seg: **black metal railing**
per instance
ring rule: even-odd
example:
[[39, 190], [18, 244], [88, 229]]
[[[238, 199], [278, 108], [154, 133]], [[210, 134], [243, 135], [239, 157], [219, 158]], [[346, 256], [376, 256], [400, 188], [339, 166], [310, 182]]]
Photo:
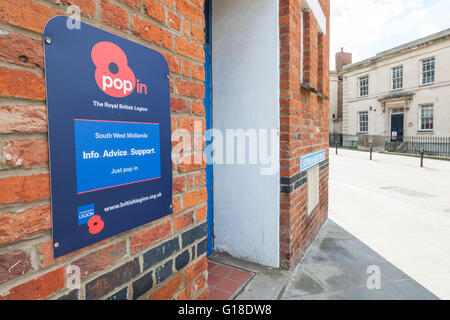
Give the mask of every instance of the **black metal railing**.
[[422, 150], [425, 156], [432, 156], [437, 157], [450, 158], [450, 137], [426, 136], [406, 136], [401, 140], [394, 140], [390, 137], [359, 135], [345, 135], [330, 133], [330, 147], [336, 147], [336, 143], [339, 148], [357, 148], [363, 150], [369, 150], [370, 145], [379, 150], [384, 150], [388, 152], [416, 155], [420, 156]]
[[337, 143], [338, 148], [343, 146], [343, 134], [331, 133], [330, 134], [330, 147], [335, 147]]
[[386, 151], [393, 152], [397, 152], [416, 155], [420, 155], [422, 149], [424, 151], [424, 155], [428, 156], [443, 157], [450, 158], [450, 137], [424, 136], [407, 136], [409, 137], [404, 137], [403, 141], [389, 141], [392, 139], [386, 138]]

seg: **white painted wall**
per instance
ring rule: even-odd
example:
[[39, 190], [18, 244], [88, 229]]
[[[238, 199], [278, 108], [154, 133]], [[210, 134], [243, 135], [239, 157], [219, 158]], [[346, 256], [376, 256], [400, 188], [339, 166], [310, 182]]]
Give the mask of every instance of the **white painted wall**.
[[[329, 116], [330, 128], [330, 133], [334, 133], [339, 131], [336, 130], [338, 129], [335, 125], [334, 120], [337, 119], [338, 115], [338, 74], [334, 72], [330, 72], [330, 112]], [[335, 115], [335, 118], [333, 118], [333, 115]]]
[[[214, 127], [222, 131], [225, 136], [226, 129], [279, 129], [279, 40], [278, 1], [268, 0], [212, 0], [213, 12], [212, 16], [213, 30], [212, 44], [213, 80], [213, 119]], [[280, 180], [279, 171], [273, 176], [261, 176], [260, 165], [220, 165], [214, 164], [214, 216], [215, 250], [228, 253], [235, 257], [273, 267], [279, 267], [279, 210]], [[277, 138], [276, 161], [279, 169], [279, 138]]]

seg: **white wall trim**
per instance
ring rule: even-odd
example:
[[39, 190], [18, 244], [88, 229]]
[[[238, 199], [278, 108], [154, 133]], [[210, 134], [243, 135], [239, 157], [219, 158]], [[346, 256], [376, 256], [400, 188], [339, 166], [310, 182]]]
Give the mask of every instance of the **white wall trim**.
[[326, 17], [318, 0], [303, 0], [302, 3], [302, 8], [305, 9], [311, 10], [315, 17], [319, 27], [319, 31], [326, 35], [327, 29], [327, 21]]

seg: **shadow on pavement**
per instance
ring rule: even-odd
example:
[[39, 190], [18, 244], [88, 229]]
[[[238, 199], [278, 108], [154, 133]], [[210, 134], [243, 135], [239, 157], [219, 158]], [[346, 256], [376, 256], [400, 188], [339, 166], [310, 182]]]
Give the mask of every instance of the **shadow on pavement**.
[[[301, 264], [295, 270], [291, 280], [283, 294], [281, 299], [290, 300], [434, 300], [439, 299], [433, 294], [352, 235], [331, 220], [328, 220], [315, 242], [307, 253]], [[373, 270], [379, 271], [379, 278], [380, 289], [369, 289], [369, 285], [373, 288], [373, 280], [377, 275]]]

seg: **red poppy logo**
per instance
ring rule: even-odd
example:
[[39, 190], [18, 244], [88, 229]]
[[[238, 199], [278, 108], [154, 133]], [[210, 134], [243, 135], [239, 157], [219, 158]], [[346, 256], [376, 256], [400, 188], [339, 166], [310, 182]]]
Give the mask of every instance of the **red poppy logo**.
[[104, 222], [99, 215], [95, 215], [90, 218], [88, 222], [89, 232], [94, 235], [99, 233], [103, 230], [104, 226]]
[[92, 49], [91, 56], [96, 68], [95, 76], [96, 82], [100, 89], [105, 93], [113, 97], [122, 98], [131, 94], [136, 89], [136, 78], [134, 73], [128, 65], [127, 56], [120, 47], [110, 42], [98, 42]]

